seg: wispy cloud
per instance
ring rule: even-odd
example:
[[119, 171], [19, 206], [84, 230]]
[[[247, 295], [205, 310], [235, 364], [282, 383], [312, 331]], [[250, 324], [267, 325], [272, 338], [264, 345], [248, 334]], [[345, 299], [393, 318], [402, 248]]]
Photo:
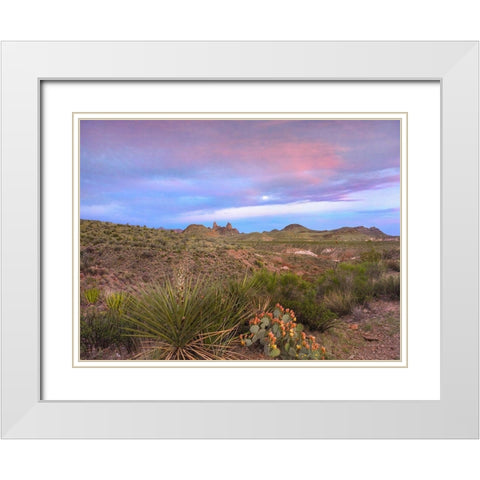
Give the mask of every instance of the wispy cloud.
[[[308, 221], [317, 222], [313, 228], [321, 228], [322, 217], [360, 209], [364, 212], [399, 206], [400, 129], [398, 121], [298, 120], [142, 120], [136, 121], [82, 120], [80, 129], [81, 215], [86, 218], [160, 226], [174, 226], [187, 221], [198, 222], [242, 220], [246, 230], [262, 229], [263, 216], [272, 224], [297, 215], [308, 215]], [[373, 220], [381, 227], [382, 215], [361, 213], [358, 218], [365, 222]], [[397, 229], [389, 216], [389, 228]]]
[[182, 213], [178, 218], [181, 222], [204, 223], [220, 220], [225, 221], [269, 217], [289, 217], [293, 215], [319, 215], [327, 213], [360, 211], [364, 213], [371, 211], [377, 213], [379, 212], [377, 200], [381, 200], [384, 209], [394, 209], [399, 203], [398, 191], [394, 189], [385, 189], [377, 191], [360, 191], [352, 195], [347, 195], [340, 201], [299, 201], [288, 203], [276, 203], [265, 205], [255, 205], [231, 208], [224, 208], [212, 210], [199, 210]]

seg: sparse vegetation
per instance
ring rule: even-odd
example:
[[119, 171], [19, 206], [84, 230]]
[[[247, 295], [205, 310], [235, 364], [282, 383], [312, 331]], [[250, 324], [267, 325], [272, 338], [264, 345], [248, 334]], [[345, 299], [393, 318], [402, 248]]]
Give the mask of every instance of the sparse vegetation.
[[[282, 230], [261, 233], [241, 234], [231, 226], [211, 228], [193, 224], [184, 231], [167, 230], [82, 220], [80, 251], [81, 293], [81, 354], [83, 359], [104, 358], [132, 358], [173, 360], [242, 358], [246, 351], [239, 346], [239, 334], [245, 342], [252, 333], [248, 320], [267, 312], [275, 312], [277, 303], [295, 312], [295, 321], [304, 326], [307, 337], [321, 338], [329, 353], [328, 358], [344, 358], [354, 348], [345, 344], [346, 351], [332, 346], [330, 340], [338, 335], [346, 321], [360, 322], [360, 333], [371, 327], [369, 312], [379, 302], [400, 302], [400, 249], [398, 237], [388, 237], [378, 230], [361, 227], [319, 232], [297, 225], [291, 225]], [[265, 358], [291, 359], [290, 348], [284, 353], [280, 347], [280, 354], [271, 356], [272, 351], [264, 352]]]

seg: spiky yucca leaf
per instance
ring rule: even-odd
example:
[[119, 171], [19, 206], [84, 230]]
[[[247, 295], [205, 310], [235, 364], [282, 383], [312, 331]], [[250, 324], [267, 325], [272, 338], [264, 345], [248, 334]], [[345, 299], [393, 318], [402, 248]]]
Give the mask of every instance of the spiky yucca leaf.
[[144, 358], [170, 360], [209, 360], [230, 358], [232, 354], [232, 344], [235, 340], [238, 327], [248, 315], [236, 296], [216, 285], [205, 285], [199, 280], [187, 279], [180, 284], [167, 281], [163, 284], [153, 285], [139, 292], [132, 298], [127, 312], [123, 315], [131, 325], [129, 329], [130, 335], [141, 339], [145, 348], [140, 356]]

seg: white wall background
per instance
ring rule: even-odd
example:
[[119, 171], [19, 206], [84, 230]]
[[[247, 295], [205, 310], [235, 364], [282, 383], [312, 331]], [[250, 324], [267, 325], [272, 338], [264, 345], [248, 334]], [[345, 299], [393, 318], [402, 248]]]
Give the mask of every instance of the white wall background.
[[[159, 0], [113, 1], [83, 0], [79, 3], [60, 0], [2, 0], [0, 4], [0, 39], [5, 40], [478, 40], [480, 36], [479, 16], [473, 0], [458, 0], [451, 2], [404, 0], [395, 3], [382, 0], [337, 0], [326, 3], [315, 0], [241, 0], [179, 0], [166, 2]], [[480, 478], [480, 441], [185, 441], [56, 441], [0, 441], [0, 472], [7, 480], [29, 478], [41, 480], [114, 478], [118, 480], [146, 477], [163, 478], [230, 479], [259, 478], [267, 474], [277, 479], [310, 477], [314, 478], [357, 479], [455, 478], [465, 480]], [[279, 467], [263, 459], [266, 452], [293, 459]]]

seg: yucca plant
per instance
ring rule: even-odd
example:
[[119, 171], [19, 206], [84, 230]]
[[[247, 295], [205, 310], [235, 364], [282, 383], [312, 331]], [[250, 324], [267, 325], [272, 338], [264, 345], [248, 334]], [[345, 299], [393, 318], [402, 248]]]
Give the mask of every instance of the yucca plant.
[[126, 292], [113, 292], [106, 296], [105, 300], [108, 310], [110, 310], [121, 314], [123, 312], [124, 308], [127, 298]]
[[168, 281], [162, 284], [153, 285], [137, 293], [130, 301], [128, 310], [123, 316], [131, 326], [127, 329], [131, 336], [140, 339], [144, 349], [138, 358], [168, 360], [213, 360], [230, 359], [234, 357], [233, 347], [238, 329], [248, 314], [243, 305], [239, 305], [238, 297], [216, 285], [207, 286], [199, 280], [186, 279], [180, 283]]
[[98, 300], [99, 299], [100, 291], [96, 288], [92, 288], [85, 290], [84, 294], [85, 298], [90, 305], [94, 305]]

